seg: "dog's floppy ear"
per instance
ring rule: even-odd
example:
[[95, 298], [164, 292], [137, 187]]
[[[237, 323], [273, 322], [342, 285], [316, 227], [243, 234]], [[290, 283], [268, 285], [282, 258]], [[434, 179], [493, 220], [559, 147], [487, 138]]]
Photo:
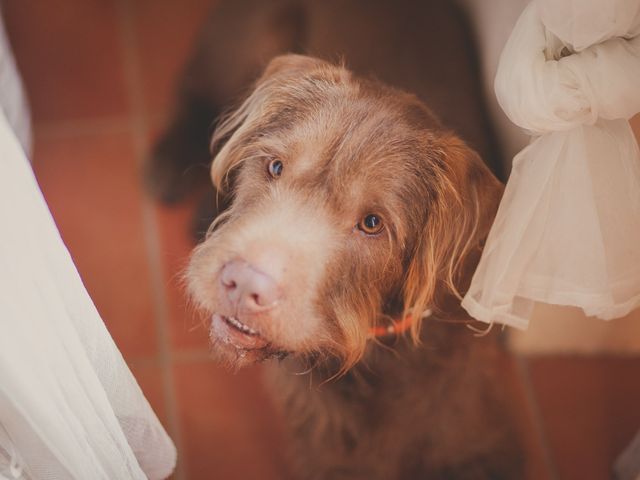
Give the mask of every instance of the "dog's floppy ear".
[[239, 107], [223, 117], [214, 132], [211, 143], [211, 150], [214, 155], [211, 170], [211, 176], [214, 184], [219, 191], [224, 191], [226, 178], [230, 171], [240, 163], [242, 159], [237, 147], [245, 143], [247, 134], [253, 130], [258, 122], [268, 116], [283, 105], [278, 93], [284, 91], [288, 82], [295, 80], [326, 64], [322, 60], [302, 55], [289, 54], [276, 57], [272, 59], [248, 96]]
[[462, 141], [452, 134], [447, 134], [438, 139], [434, 149], [438, 158], [431, 162], [433, 171], [430, 176], [427, 220], [418, 237], [405, 279], [403, 296], [406, 315], [411, 313], [417, 321], [412, 322], [412, 337], [417, 340], [420, 326], [419, 315], [426, 310], [437, 308], [439, 302], [453, 296], [460, 300], [467, 288], [495, 215], [504, 188], [482, 161], [478, 155]]

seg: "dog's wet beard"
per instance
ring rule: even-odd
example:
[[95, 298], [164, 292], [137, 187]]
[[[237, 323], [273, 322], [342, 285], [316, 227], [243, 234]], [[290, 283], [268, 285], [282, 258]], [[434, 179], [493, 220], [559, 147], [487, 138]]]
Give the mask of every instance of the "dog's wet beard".
[[257, 349], [241, 349], [234, 346], [217, 337], [211, 335], [210, 340], [209, 353], [213, 360], [222, 364], [231, 370], [236, 371], [243, 367], [273, 359], [278, 360], [282, 360], [292, 353], [278, 349], [270, 345]]

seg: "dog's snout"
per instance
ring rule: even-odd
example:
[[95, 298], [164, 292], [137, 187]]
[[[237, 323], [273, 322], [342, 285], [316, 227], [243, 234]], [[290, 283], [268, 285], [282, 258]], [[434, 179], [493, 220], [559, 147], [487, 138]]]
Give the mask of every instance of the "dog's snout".
[[257, 269], [246, 261], [240, 260], [232, 260], [224, 265], [221, 274], [220, 280], [231, 303], [240, 309], [250, 312], [257, 312], [266, 310], [275, 306], [280, 298], [280, 290], [276, 281], [269, 275]]

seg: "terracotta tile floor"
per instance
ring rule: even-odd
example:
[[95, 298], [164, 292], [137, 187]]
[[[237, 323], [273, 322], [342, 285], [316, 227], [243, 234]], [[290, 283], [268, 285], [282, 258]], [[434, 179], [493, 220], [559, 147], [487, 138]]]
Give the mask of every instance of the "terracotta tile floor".
[[[192, 246], [187, 231], [191, 206], [170, 209], [154, 205], [140, 188], [139, 169], [151, 138], [171, 109], [171, 90], [210, 0], [66, 0], [62, 2], [36, 1], [3, 3], [5, 19], [31, 101], [35, 127], [35, 169], [47, 200], [83, 278], [104, 319], [147, 396], [178, 445], [180, 460], [174, 479], [281, 479], [281, 444], [278, 426], [260, 382], [259, 368], [232, 375], [207, 360], [207, 335], [188, 310], [179, 284], [179, 273]], [[530, 479], [600, 480], [608, 477], [610, 463], [640, 427], [640, 358], [557, 357], [506, 359], [504, 379], [525, 408], [521, 410], [520, 424], [527, 441]]]

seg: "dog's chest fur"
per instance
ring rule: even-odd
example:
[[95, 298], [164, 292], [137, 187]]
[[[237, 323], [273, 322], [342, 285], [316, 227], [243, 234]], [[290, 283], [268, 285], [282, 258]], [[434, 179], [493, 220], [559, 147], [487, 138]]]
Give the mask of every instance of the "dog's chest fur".
[[461, 325], [448, 325], [431, 322], [425, 327], [424, 345], [417, 347], [403, 340], [384, 346], [372, 344], [361, 362], [342, 378], [325, 382], [326, 378], [314, 378], [318, 374], [295, 375], [307, 368], [291, 360], [272, 365], [268, 373], [268, 382], [288, 430], [290, 463], [294, 470], [292, 478], [309, 479], [488, 479], [516, 478], [520, 465], [506, 409], [505, 397], [493, 375], [497, 364], [503, 357], [497, 352], [495, 338], [476, 339]]

